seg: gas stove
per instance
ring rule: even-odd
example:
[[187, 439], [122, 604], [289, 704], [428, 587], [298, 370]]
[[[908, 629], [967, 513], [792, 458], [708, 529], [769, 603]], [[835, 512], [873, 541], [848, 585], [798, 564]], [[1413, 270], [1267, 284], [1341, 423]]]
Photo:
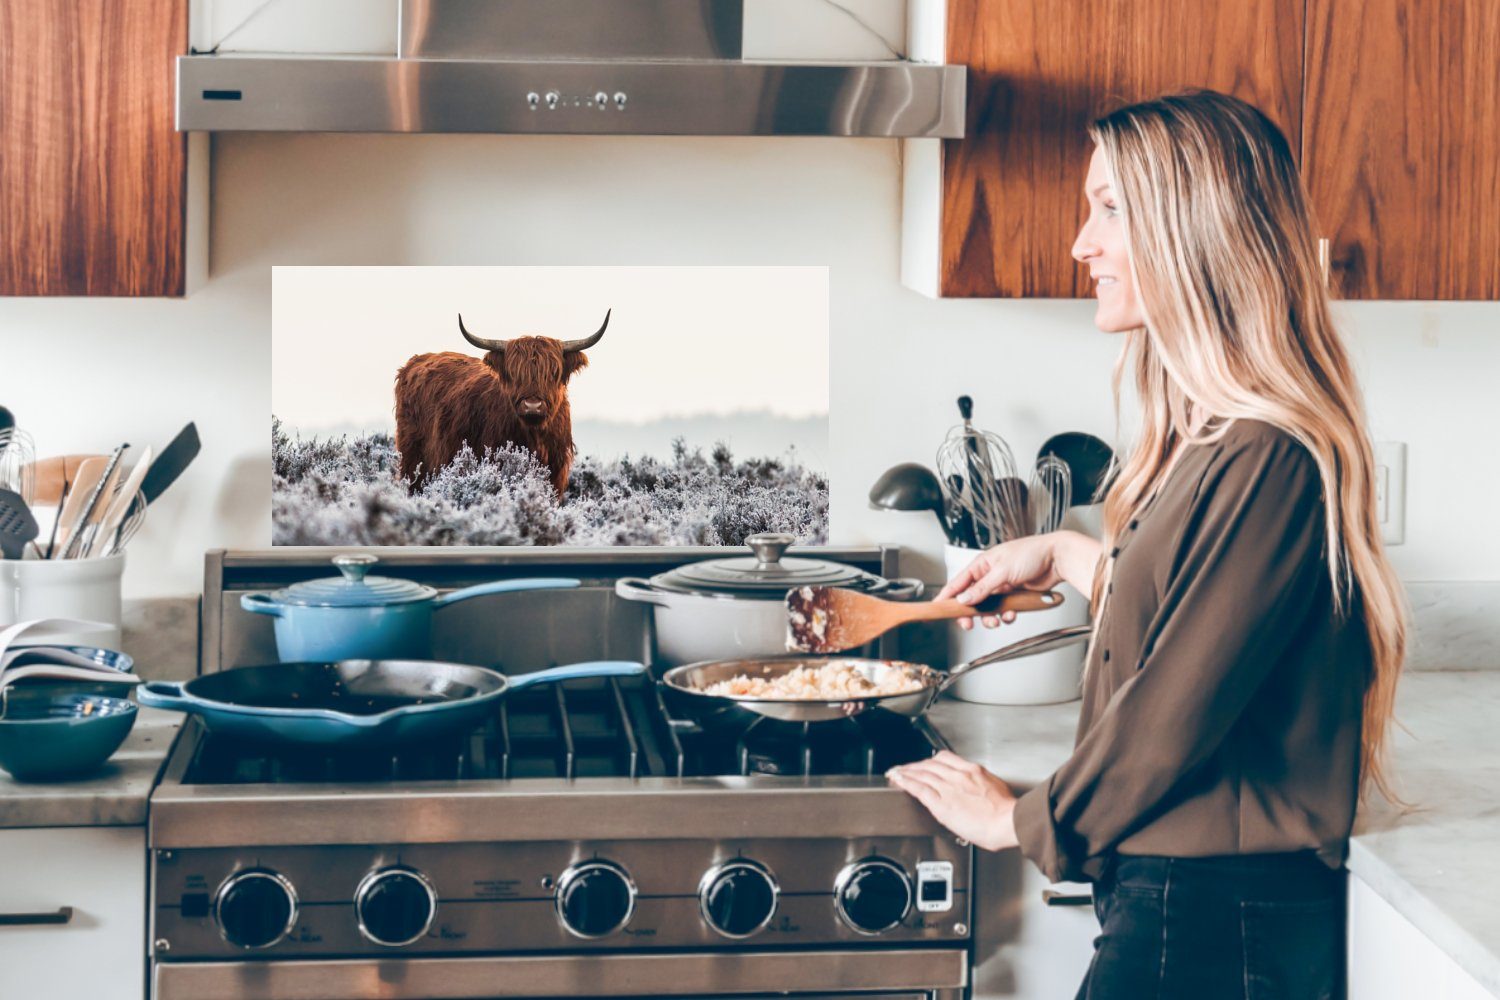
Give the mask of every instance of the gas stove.
[[[150, 802], [153, 978], [157, 1000], [211, 996], [296, 998], [833, 994], [963, 997], [969, 980], [972, 851], [883, 778], [886, 768], [930, 755], [947, 744], [927, 723], [876, 714], [812, 727], [768, 720], [709, 731], [669, 713], [652, 678], [579, 680], [516, 691], [484, 724], [461, 737], [392, 751], [326, 752], [272, 748], [226, 740], [189, 723]], [[694, 561], [715, 550], [511, 551], [423, 552], [385, 571], [448, 587], [507, 572], [580, 576], [582, 589], [481, 600], [466, 622], [445, 611], [434, 643], [467, 648], [466, 659], [517, 674], [567, 660], [650, 655], [649, 616], [613, 596], [612, 577], [640, 571], [642, 559]], [[324, 575], [329, 551], [298, 550], [294, 559], [283, 553], [211, 553], [204, 609], [205, 670], [266, 661], [260, 623], [237, 613], [239, 593], [292, 577]], [[890, 551], [824, 549], [818, 554], [889, 572]]]

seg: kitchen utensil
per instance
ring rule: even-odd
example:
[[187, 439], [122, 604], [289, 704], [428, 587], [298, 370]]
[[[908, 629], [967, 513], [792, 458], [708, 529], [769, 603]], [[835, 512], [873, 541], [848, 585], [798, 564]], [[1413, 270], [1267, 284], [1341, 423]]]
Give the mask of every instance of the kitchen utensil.
[[1048, 439], [1039, 450], [1039, 457], [1052, 455], [1063, 461], [1069, 468], [1071, 475], [1071, 499], [1074, 506], [1095, 503], [1102, 498], [1103, 491], [1112, 475], [1115, 464], [1115, 455], [1109, 445], [1097, 437], [1083, 432], [1065, 432]]
[[1031, 534], [1029, 511], [1029, 488], [1026, 482], [1018, 476], [1009, 476], [998, 480], [995, 486], [1002, 518], [1001, 536], [999, 541], [1007, 541]]
[[946, 502], [942, 487], [932, 470], [918, 463], [903, 463], [886, 470], [869, 490], [869, 502], [873, 508], [901, 511], [932, 511], [947, 538], [952, 541], [952, 529], [946, 514]]
[[952, 544], [969, 548], [979, 548], [977, 533], [971, 516], [966, 505], [956, 500], [966, 488], [962, 475], [955, 474], [947, 477], [948, 486], [947, 493], [949, 500], [949, 515], [952, 526]]
[[129, 541], [137, 533], [144, 521], [148, 505], [143, 493], [137, 493], [135, 500], [130, 506], [125, 518], [114, 535], [110, 537], [102, 555], [109, 556], [122, 551]]
[[965, 618], [977, 615], [997, 615], [1006, 611], [1019, 612], [1040, 611], [1058, 606], [1064, 598], [1056, 592], [1018, 591], [992, 597], [973, 605], [950, 599], [926, 602], [896, 603], [839, 588], [821, 587], [802, 587], [788, 593], [785, 601], [787, 614], [787, 650], [811, 653], [835, 653], [864, 645], [896, 627], [912, 622]]
[[1036, 462], [1028, 492], [1027, 508], [1030, 520], [1030, 532], [1034, 534], [1045, 534], [1058, 530], [1071, 504], [1071, 472], [1066, 463], [1052, 454], [1043, 454]]
[[127, 514], [137, 501], [142, 482], [148, 474], [154, 456], [153, 449], [146, 445], [129, 474], [111, 500], [94, 534], [88, 541], [84, 556], [106, 554], [106, 550], [111, 548], [116, 533]]
[[146, 503], [154, 502], [164, 491], [176, 481], [201, 450], [201, 445], [195, 423], [189, 422], [160, 453], [141, 485]]
[[108, 461], [107, 457], [89, 458], [82, 462], [68, 486], [67, 492], [54, 525], [53, 537], [46, 554], [49, 559], [59, 558], [77, 528], [82, 516], [85, 503], [102, 480]]
[[128, 700], [93, 694], [28, 693], [22, 688], [6, 688], [0, 710], [0, 766], [18, 780], [33, 781], [78, 777], [98, 770], [124, 741], [138, 717], [137, 706]]
[[249, 593], [241, 596], [242, 609], [273, 618], [278, 656], [284, 661], [326, 661], [356, 659], [416, 660], [430, 655], [433, 612], [452, 604], [490, 594], [579, 587], [580, 580], [564, 578], [531, 578], [494, 581], [439, 595], [436, 589], [409, 581], [366, 574], [379, 560], [371, 554], [360, 553], [335, 556], [332, 561], [342, 575], [297, 583], [271, 593]]
[[39, 535], [39, 528], [28, 506], [20, 494], [11, 489], [0, 488], [0, 551], [7, 560], [20, 560], [27, 545]]
[[35, 450], [31, 436], [21, 427], [12, 427], [0, 431], [0, 488], [10, 489], [20, 495], [28, 506], [35, 501]]
[[1021, 512], [1015, 505], [1018, 497], [1014, 490], [1001, 490], [998, 481], [1017, 477], [1011, 449], [999, 435], [978, 430], [973, 423], [973, 400], [967, 395], [957, 398], [962, 423], [950, 431], [937, 456], [938, 469], [944, 483], [955, 485], [955, 476], [962, 480], [963, 490], [950, 490], [948, 499], [953, 508], [965, 512], [973, 524], [976, 543], [981, 547], [998, 543], [1013, 535], [1007, 536], [1007, 526], [1019, 525]]
[[103, 505], [107, 504], [115, 488], [120, 461], [129, 444], [119, 445], [107, 462], [99, 481], [86, 501], [62, 553], [62, 559], [77, 558], [87, 551], [87, 544], [97, 519], [103, 512]]
[[[785, 656], [781, 657], [713, 661], [677, 667], [665, 672], [660, 683], [671, 708], [706, 726], [743, 721], [746, 714], [799, 723], [831, 722], [878, 709], [909, 718], [920, 717], [943, 691], [972, 670], [1086, 641], [1093, 627], [1084, 625], [1055, 630], [1013, 643], [944, 672], [918, 663], [845, 657]], [[833, 701], [718, 696], [705, 693], [709, 686], [742, 675], [769, 679], [782, 676], [799, 667], [818, 668], [835, 664], [852, 666], [874, 685], [901, 679], [921, 686], [908, 693]]]
[[754, 555], [707, 560], [665, 571], [649, 578], [623, 577], [616, 581], [616, 594], [624, 599], [653, 604], [656, 662], [668, 666], [737, 655], [774, 656], [785, 652], [786, 622], [785, 595], [800, 586], [840, 586], [898, 601], [919, 598], [924, 584], [914, 579], [890, 580], [841, 563], [818, 559], [782, 557], [795, 539], [788, 534], [766, 533], [749, 536], [747, 543]]
[[431, 661], [351, 659], [337, 662], [301, 662], [237, 668], [206, 674], [185, 683], [159, 681], [141, 685], [136, 694], [142, 705], [198, 714], [210, 732], [251, 741], [325, 745], [384, 745], [424, 741], [470, 730], [484, 721], [507, 694], [533, 685], [577, 678], [634, 676], [646, 672], [643, 664], [627, 661], [594, 661], [510, 676], [481, 667]]

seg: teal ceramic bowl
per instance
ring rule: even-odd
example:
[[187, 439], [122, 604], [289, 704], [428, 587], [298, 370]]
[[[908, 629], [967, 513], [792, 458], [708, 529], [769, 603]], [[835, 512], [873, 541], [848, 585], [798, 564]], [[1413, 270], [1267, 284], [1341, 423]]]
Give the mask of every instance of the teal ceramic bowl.
[[131, 701], [94, 694], [26, 695], [13, 688], [5, 700], [5, 714], [0, 719], [0, 766], [17, 780], [34, 781], [81, 777], [98, 770], [121, 745], [135, 723], [138, 707]]

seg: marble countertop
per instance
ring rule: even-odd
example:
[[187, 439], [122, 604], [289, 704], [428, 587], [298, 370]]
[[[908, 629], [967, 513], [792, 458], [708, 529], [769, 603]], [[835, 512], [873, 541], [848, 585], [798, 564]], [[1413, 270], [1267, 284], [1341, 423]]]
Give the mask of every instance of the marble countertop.
[[[1500, 876], [1500, 741], [1494, 738], [1495, 719], [1500, 717], [1500, 671], [1411, 671], [1402, 679], [1396, 716], [1402, 727], [1392, 733], [1394, 770], [1400, 793], [1411, 805], [1403, 811], [1380, 801], [1360, 812], [1347, 867], [1489, 990], [1500, 993], [1500, 909], [1495, 906], [1494, 895]], [[976, 760], [1014, 784], [1027, 788], [1047, 778], [1071, 751], [1080, 703], [1047, 706], [1009, 707], [969, 704], [948, 698], [935, 705], [928, 716], [960, 755]]]
[[77, 780], [40, 783], [17, 782], [0, 770], [0, 828], [91, 826], [143, 826], [147, 816], [147, 800], [183, 718], [182, 714], [143, 707], [127, 740], [98, 774]]

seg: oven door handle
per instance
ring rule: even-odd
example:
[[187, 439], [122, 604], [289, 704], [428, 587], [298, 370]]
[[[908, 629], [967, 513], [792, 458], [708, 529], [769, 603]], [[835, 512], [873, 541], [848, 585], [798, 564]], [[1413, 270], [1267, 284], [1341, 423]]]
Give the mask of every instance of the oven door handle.
[[71, 922], [74, 911], [71, 906], [61, 906], [54, 912], [18, 913], [0, 913], [0, 927], [12, 926], [65, 925]]

